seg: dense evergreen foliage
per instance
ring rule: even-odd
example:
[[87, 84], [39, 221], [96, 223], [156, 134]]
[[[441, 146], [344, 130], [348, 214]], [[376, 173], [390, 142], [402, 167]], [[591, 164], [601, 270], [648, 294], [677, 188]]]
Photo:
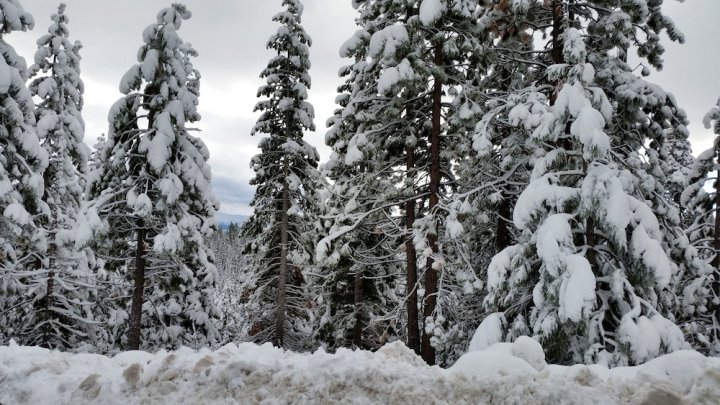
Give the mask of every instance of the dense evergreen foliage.
[[720, 103], [709, 111], [704, 122], [716, 135], [714, 147], [693, 158], [687, 117], [672, 95], [652, 82], [652, 70], [663, 68], [664, 41], [684, 41], [657, 0], [355, 0], [357, 32], [343, 44], [337, 104], [324, 140], [332, 152], [325, 164], [304, 135], [315, 130], [313, 106], [308, 102], [311, 38], [302, 26], [303, 4], [298, 0], [282, 0], [283, 9], [271, 19], [280, 26], [265, 44], [272, 55], [260, 76], [264, 83], [257, 92], [259, 118], [250, 135], [261, 135], [258, 154], [251, 159], [254, 213], [243, 223], [217, 230], [208, 150], [191, 125], [199, 122], [200, 73], [192, 66], [197, 52], [176, 33], [192, 14], [180, 3], [162, 9], [143, 35], [137, 61], [120, 81], [121, 98], [110, 108], [108, 135], [100, 137], [93, 153], [85, 146], [79, 42], [70, 42], [65, 5], [60, 5], [29, 69], [7, 42], [6, 34], [32, 28], [33, 19], [16, 0], [0, 1], [0, 342], [105, 352], [141, 348], [214, 347], [227, 342], [251, 341], [296, 350], [359, 348], [373, 350], [399, 339], [430, 364], [451, 365], [473, 341], [475, 348], [530, 336], [542, 345], [549, 362], [632, 365], [687, 347], [715, 356], [720, 350], [720, 198], [717, 179], [720, 156]]
[[268, 135], [259, 143], [261, 153], [252, 158], [251, 167], [256, 173], [250, 183], [258, 188], [251, 204], [255, 212], [243, 226], [242, 233], [247, 242], [246, 252], [251, 255], [250, 261], [254, 279], [250, 290], [251, 298], [246, 311], [253, 341], [272, 342], [278, 346], [298, 349], [306, 347], [312, 328], [310, 323], [312, 312], [309, 303], [307, 277], [313, 261], [313, 249], [318, 201], [316, 191], [319, 178], [317, 168], [318, 152], [303, 139], [303, 131], [314, 131], [314, 109], [307, 101], [311, 81], [308, 72], [310, 67], [309, 50], [312, 41], [301, 25], [303, 6], [298, 0], [284, 0], [282, 5], [286, 8], [272, 18], [282, 26], [268, 39], [267, 48], [277, 52], [260, 75], [267, 83], [258, 89], [258, 97], [264, 97], [254, 108], [262, 113], [251, 133]]
[[0, 247], [0, 342], [6, 342], [12, 338], [25, 342], [34, 342], [39, 333], [26, 330], [25, 320], [35, 312], [33, 305], [34, 280], [48, 263], [43, 260], [48, 248], [47, 236], [41, 224], [50, 213], [47, 203], [43, 201], [44, 187], [43, 174], [48, 166], [48, 152], [41, 146], [36, 129], [36, 112], [31, 93], [26, 85], [28, 74], [26, 62], [6, 40], [6, 35], [14, 31], [24, 31], [33, 27], [33, 18], [14, 0], [1, 0], [0, 5], [0, 35], [0, 146]]
[[84, 85], [80, 77], [80, 42], [71, 43], [68, 38], [68, 17], [64, 14], [65, 6], [61, 4], [52, 18], [48, 33], [39, 40], [34, 64], [29, 69], [31, 94], [40, 100], [36, 110], [37, 123], [36, 130], [43, 148], [48, 153], [49, 163], [43, 174], [44, 188], [42, 199], [48, 206], [49, 212], [38, 219], [48, 239], [47, 250], [42, 258], [37, 261], [38, 267], [29, 279], [34, 299], [33, 305], [35, 309], [25, 323], [24, 334], [30, 339], [24, 343], [38, 344], [48, 347], [71, 348], [77, 346], [92, 336], [94, 325], [91, 307], [95, 292], [93, 275], [94, 257], [90, 249], [80, 249], [76, 247], [73, 231], [78, 222], [90, 150], [84, 143], [84, 123], [82, 115]]
[[[100, 226], [92, 231], [99, 235], [94, 242], [107, 270], [116, 272], [124, 279], [132, 283], [132, 292], [121, 285], [120, 290], [109, 294], [118, 298], [116, 305], [124, 314], [111, 307], [103, 314], [109, 322], [127, 319], [127, 338], [112, 335], [115, 345], [120, 339], [129, 348], [147, 348], [213, 345], [219, 338], [215, 321], [219, 314], [213, 295], [217, 272], [205, 240], [212, 233], [217, 203], [212, 193], [208, 150], [200, 139], [192, 135], [187, 124], [200, 120], [197, 110], [200, 74], [189, 61], [198, 53], [178, 36], [177, 31], [191, 13], [181, 4], [159, 11], [156, 24], [150, 25], [143, 33], [144, 45], [139, 49], [138, 63], [128, 70], [120, 85], [121, 92], [127, 94], [116, 102], [109, 115], [110, 131], [88, 189], [90, 224]], [[133, 298], [129, 302], [123, 298], [129, 295]]]

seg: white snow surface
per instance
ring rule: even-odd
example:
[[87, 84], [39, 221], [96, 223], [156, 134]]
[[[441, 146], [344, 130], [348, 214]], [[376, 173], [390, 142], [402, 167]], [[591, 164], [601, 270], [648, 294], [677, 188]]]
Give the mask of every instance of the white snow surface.
[[399, 342], [388, 344], [376, 352], [341, 350], [332, 355], [319, 350], [311, 354], [298, 354], [281, 350], [270, 345], [230, 344], [213, 351], [208, 349], [196, 350], [185, 348], [172, 352], [161, 351], [155, 354], [138, 351], [124, 352], [112, 357], [90, 354], [71, 354], [34, 347], [0, 346], [0, 404], [46, 404], [235, 403], [251, 404], [328, 403], [370, 404], [377, 403], [408, 404], [426, 403], [431, 404], [523, 403], [542, 404], [652, 404], [671, 403], [716, 404], [720, 398], [720, 359], [705, 357], [694, 351], [681, 351], [657, 358], [641, 366], [610, 369], [599, 365], [570, 367], [546, 365], [538, 344], [530, 338], [522, 337], [514, 343], [501, 343], [464, 355], [449, 369], [428, 366], [409, 349]]
[[494, 313], [489, 315], [484, 319], [476, 330], [469, 345], [468, 351], [482, 351], [493, 345], [502, 341], [502, 327], [503, 329], [502, 313]]
[[423, 24], [427, 26], [431, 25], [442, 16], [442, 14], [445, 10], [445, 4], [440, 0], [423, 0], [420, 6], [419, 14], [420, 20]]

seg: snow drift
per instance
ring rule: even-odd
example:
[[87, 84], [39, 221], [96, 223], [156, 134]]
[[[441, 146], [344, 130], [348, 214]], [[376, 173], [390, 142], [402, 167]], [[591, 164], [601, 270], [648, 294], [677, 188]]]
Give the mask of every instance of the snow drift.
[[125, 352], [112, 357], [89, 354], [73, 354], [15, 345], [0, 347], [0, 404], [96, 403], [113, 404], [166, 403], [394, 403], [503, 403], [557, 404], [562, 403], [605, 404], [612, 403], [677, 403], [714, 404], [720, 402], [720, 358], [707, 358], [693, 351], [681, 351], [655, 359], [642, 366], [610, 369], [600, 366], [547, 366], [537, 343], [524, 337], [515, 343], [503, 343], [466, 354], [450, 369], [428, 366], [401, 342], [388, 344], [376, 352], [341, 350], [334, 354], [318, 351], [312, 354], [295, 354], [268, 345], [230, 344], [214, 351], [183, 349], [173, 352]]

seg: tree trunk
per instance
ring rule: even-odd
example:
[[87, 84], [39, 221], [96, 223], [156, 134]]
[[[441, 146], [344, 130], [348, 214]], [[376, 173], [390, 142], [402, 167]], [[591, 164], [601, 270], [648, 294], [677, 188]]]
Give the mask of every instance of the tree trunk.
[[[439, 202], [440, 183], [441, 179], [440, 170], [440, 150], [442, 99], [442, 79], [437, 73], [434, 77], [434, 86], [432, 94], [432, 126], [430, 134], [430, 165], [429, 176], [430, 180], [429, 195], [429, 212], [431, 216], [436, 217], [435, 209]], [[435, 266], [434, 255], [438, 253], [438, 231], [435, 229], [427, 235], [428, 245], [434, 254], [427, 258], [425, 277], [425, 290], [423, 314], [425, 319], [423, 323], [435, 314], [438, 288], [438, 272]], [[422, 344], [422, 358], [430, 365], [434, 365], [436, 353], [431, 343], [432, 331], [429, 332], [423, 327]], [[434, 65], [439, 69], [443, 64], [442, 43], [435, 43]], [[435, 228], [440, 225], [435, 219]]]
[[363, 328], [362, 307], [364, 296], [364, 277], [361, 270], [360, 270], [355, 274], [354, 287], [354, 299], [355, 321], [353, 335], [353, 345], [357, 348], [362, 348], [362, 334]]
[[502, 196], [503, 199], [498, 208], [495, 245], [496, 253], [498, 253], [511, 245], [511, 238], [508, 220], [512, 215], [510, 195], [503, 191]]
[[[52, 297], [54, 292], [54, 278], [56, 274], [53, 270], [54, 263], [52, 257], [55, 251], [53, 247], [56, 242], [55, 238], [55, 234], [52, 234], [50, 243], [48, 247], [47, 255], [48, 263], [48, 271], [46, 291], [43, 303], [43, 318], [44, 324], [41, 341], [41, 347], [50, 348], [50, 336], [52, 332], [51, 320], [53, 317], [51, 310], [53, 303]], [[43, 173], [44, 190], [42, 198], [43, 202], [48, 203], [49, 187], [51, 183], [49, 167]], [[47, 217], [48, 229], [52, 230], [56, 228], [55, 226], [54, 216]], [[38, 258], [36, 262], [36, 266], [37, 270], [42, 270], [43, 264], [42, 259]]]
[[563, 4], [562, 0], [552, 0], [551, 6], [552, 8], [553, 21], [552, 42], [552, 52], [551, 54], [553, 63], [560, 64], [558, 63], [563, 63], [563, 45], [561, 37], [564, 30], [562, 25], [564, 16]]
[[143, 220], [139, 220], [138, 225], [136, 251], [134, 277], [134, 286], [132, 298], [132, 303], [128, 335], [127, 346], [128, 350], [139, 350], [140, 346], [141, 332], [142, 309], [144, 298], [145, 268], [146, 263], [145, 252], [145, 243], [146, 231]]
[[[586, 257], [589, 263], [594, 274], [598, 275], [597, 256], [595, 249], [595, 219], [591, 216], [586, 217], [585, 243], [587, 248], [587, 252]], [[587, 163], [584, 163], [584, 171], [587, 175], [588, 166], [587, 168]]]
[[[496, 253], [498, 253], [511, 245], [512, 242], [509, 227], [509, 220], [512, 215], [513, 200], [511, 200], [511, 193], [504, 189], [501, 192], [502, 201], [498, 207], [496, 223], [495, 246]], [[512, 72], [504, 68], [501, 73], [501, 82], [502, 90], [506, 92], [510, 91], [512, 83]], [[501, 131], [501, 136], [505, 138], [509, 137], [512, 132], [504, 127]], [[499, 144], [501, 144], [501, 139]]]
[[[714, 293], [717, 298], [720, 299], [720, 280], [717, 279], [720, 277], [720, 177], [715, 183], [715, 209], [714, 244], [715, 257], [714, 258], [712, 264], [716, 271], [715, 278], [712, 284]], [[715, 147], [716, 157], [719, 167], [720, 165], [720, 135], [715, 142]], [[720, 324], [720, 305], [716, 304], [714, 313], [717, 323]]]
[[[553, 23], [552, 38], [552, 45], [551, 56], [553, 64], [559, 64], [564, 63], [563, 50], [562, 34], [564, 30], [563, 25], [564, 13], [562, 0], [552, 0], [551, 6], [552, 8]], [[556, 101], [559, 89], [555, 88], [552, 93], [550, 99], [550, 104], [554, 105]]]
[[281, 231], [281, 249], [277, 291], [277, 306], [275, 324], [275, 332], [276, 346], [283, 347], [284, 344], [286, 308], [286, 282], [288, 270], [288, 264], [287, 260], [288, 254], [289, 219], [288, 214], [290, 207], [289, 187], [287, 182], [287, 178], [289, 174], [289, 164], [286, 157], [283, 164], [284, 172], [282, 202]]
[[[407, 346], [419, 354], [420, 352], [420, 335], [419, 331], [417, 281], [417, 255], [413, 239], [412, 230], [415, 219], [415, 215], [416, 205], [415, 200], [411, 200], [406, 203], [405, 211], [406, 209], [406, 270], [407, 274], [406, 287], [407, 329]], [[414, 147], [407, 146], [407, 167], [408, 177], [412, 176], [414, 185], [415, 151]]]
[[54, 289], [54, 283], [55, 271], [50, 270], [48, 274], [46, 292], [44, 299], [43, 306], [43, 319], [45, 323], [43, 329], [43, 333], [41, 346], [46, 348], [50, 348], [50, 338], [52, 330], [51, 323], [52, 315], [51, 310], [53, 302], [52, 296]]

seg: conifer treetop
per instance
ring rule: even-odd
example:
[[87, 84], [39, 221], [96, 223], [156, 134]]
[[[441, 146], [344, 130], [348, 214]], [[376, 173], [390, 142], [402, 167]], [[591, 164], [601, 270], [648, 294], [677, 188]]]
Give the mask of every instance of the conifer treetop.
[[302, 5], [298, 0], [286, 0], [282, 3], [287, 9], [275, 15], [272, 20], [282, 24], [275, 34], [271, 35], [267, 43], [267, 48], [277, 51], [277, 55], [272, 58], [265, 69], [261, 72], [260, 77], [266, 79], [266, 84], [259, 88], [256, 96], [268, 98], [257, 103], [254, 110], [263, 112], [252, 131], [252, 135], [258, 132], [279, 135], [280, 128], [292, 124], [292, 128], [285, 128], [284, 136], [302, 137], [302, 130], [315, 131], [314, 118], [314, 110], [311, 104], [305, 101], [308, 97], [307, 91], [311, 87], [309, 50], [312, 40], [301, 25]]

